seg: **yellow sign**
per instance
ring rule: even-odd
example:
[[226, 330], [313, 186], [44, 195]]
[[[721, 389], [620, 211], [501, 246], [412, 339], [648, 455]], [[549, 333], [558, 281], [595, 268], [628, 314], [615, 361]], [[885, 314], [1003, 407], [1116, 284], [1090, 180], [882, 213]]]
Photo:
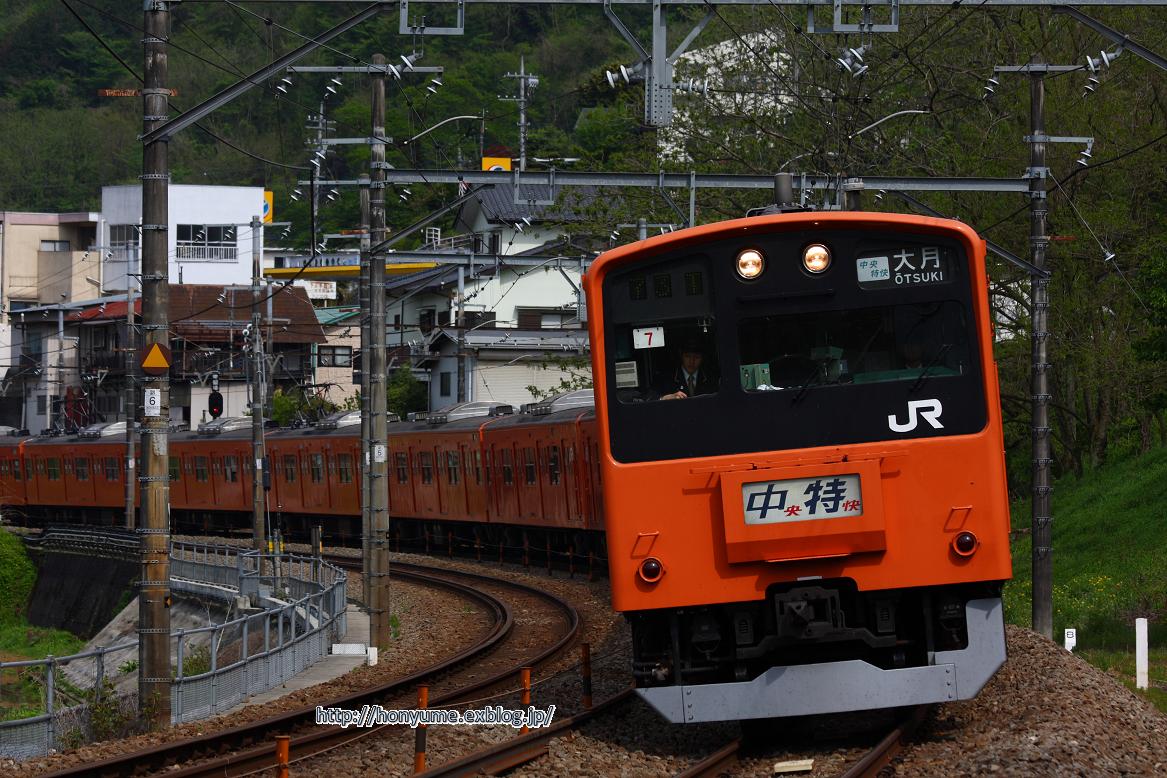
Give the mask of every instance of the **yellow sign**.
[[263, 223], [273, 223], [273, 211], [274, 195], [273, 191], [265, 190], [264, 195], [263, 215], [262, 218]]
[[508, 157], [483, 157], [481, 169], [485, 171], [512, 171], [512, 160]]
[[152, 375], [158, 375], [163, 374], [168, 371], [171, 365], [171, 356], [169, 348], [154, 342], [146, 352], [139, 365], [145, 373]]

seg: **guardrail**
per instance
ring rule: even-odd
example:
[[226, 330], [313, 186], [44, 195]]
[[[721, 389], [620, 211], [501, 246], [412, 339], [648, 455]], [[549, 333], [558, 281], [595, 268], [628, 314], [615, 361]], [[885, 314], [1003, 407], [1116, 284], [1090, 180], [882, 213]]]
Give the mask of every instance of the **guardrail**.
[[[171, 722], [188, 722], [222, 713], [255, 694], [277, 687], [327, 654], [329, 645], [346, 633], [346, 572], [317, 558], [288, 555], [269, 555], [232, 547], [173, 542], [170, 557], [172, 591], [229, 602], [228, 613], [240, 607], [247, 611], [225, 623], [171, 633]], [[0, 755], [23, 760], [98, 739], [124, 736], [133, 730], [137, 719], [137, 640], [68, 656], [0, 663], [0, 720]]]

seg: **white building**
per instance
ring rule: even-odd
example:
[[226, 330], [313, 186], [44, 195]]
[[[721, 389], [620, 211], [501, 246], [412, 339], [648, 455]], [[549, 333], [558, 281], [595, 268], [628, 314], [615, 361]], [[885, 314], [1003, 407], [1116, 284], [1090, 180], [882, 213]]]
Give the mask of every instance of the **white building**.
[[[265, 213], [264, 189], [258, 187], [187, 185], [171, 184], [169, 188], [168, 243], [168, 274], [170, 283], [203, 284], [247, 284], [251, 281], [253, 244], [250, 223], [252, 217]], [[127, 268], [131, 274], [140, 273], [142, 190], [140, 185], [102, 187], [102, 222], [98, 239], [104, 251], [102, 286], [107, 292], [125, 292]], [[259, 245], [262, 253], [262, 227]]]

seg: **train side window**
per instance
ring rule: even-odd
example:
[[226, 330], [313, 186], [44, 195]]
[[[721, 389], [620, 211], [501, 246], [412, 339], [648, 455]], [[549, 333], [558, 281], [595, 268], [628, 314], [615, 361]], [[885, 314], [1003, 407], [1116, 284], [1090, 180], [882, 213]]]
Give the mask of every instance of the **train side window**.
[[421, 473], [421, 480], [423, 484], [431, 484], [433, 481], [433, 456], [431, 452], [427, 451], [422, 451], [418, 456]]
[[208, 464], [207, 457], [203, 456], [194, 456], [195, 478], [196, 481], [204, 483], [208, 481]]
[[536, 484], [537, 474], [535, 450], [533, 447], [525, 447], [523, 451], [524, 467], [525, 482], [528, 486]]
[[20, 460], [16, 459], [12, 459], [12, 469], [14, 480], [18, 481], [22, 480], [21, 467]]
[[104, 476], [107, 481], [116, 481], [120, 479], [119, 465], [116, 457], [104, 457], [103, 462]]
[[459, 453], [452, 451], [447, 451], [446, 456], [447, 476], [449, 484], [456, 485], [459, 483]]
[[9, 465], [7, 460], [0, 460], [0, 475], [8, 476], [9, 472]]
[[506, 485], [512, 485], [514, 482], [513, 461], [513, 457], [511, 449], [507, 448], [500, 451], [500, 462], [501, 466], [503, 483]]
[[223, 457], [223, 465], [224, 481], [233, 483], [238, 481], [238, 459], [234, 456], [229, 455]]
[[549, 447], [547, 456], [549, 481], [552, 484], [559, 484], [561, 474], [559, 446], [553, 445]]
[[403, 484], [408, 483], [409, 463], [408, 455], [404, 452], [396, 452], [395, 457], [397, 480], [398, 484]]
[[45, 474], [45, 464], [44, 460], [35, 460], [36, 473], [41, 474]]
[[81, 457], [75, 459], [75, 473], [78, 481], [89, 481], [89, 460], [86, 458], [79, 458]]
[[179, 458], [175, 456], [170, 456], [168, 465], [169, 469], [170, 482], [177, 482], [181, 481], [181, 468]]
[[45, 462], [45, 467], [48, 479], [53, 481], [60, 480], [60, 464], [58, 458], [48, 458]]
[[475, 450], [473, 453], [473, 465], [475, 480], [475, 484], [482, 484], [482, 462], [481, 451]]
[[347, 484], [352, 482], [352, 458], [350, 454], [344, 453], [340, 453], [336, 458], [339, 476], [339, 482], [343, 484]]
[[295, 483], [297, 470], [296, 456], [288, 454], [283, 456], [284, 470], [284, 475], [286, 483]]
[[322, 454], [316, 453], [310, 454], [311, 478], [314, 483], [319, 483], [323, 481], [324, 471], [324, 458]]

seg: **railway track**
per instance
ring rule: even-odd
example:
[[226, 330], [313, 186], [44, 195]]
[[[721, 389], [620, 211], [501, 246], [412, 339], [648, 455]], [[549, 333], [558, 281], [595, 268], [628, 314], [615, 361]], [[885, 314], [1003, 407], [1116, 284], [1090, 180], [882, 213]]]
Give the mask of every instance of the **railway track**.
[[[876, 778], [884, 767], [898, 754], [914, 734], [933, 706], [924, 705], [915, 707], [886, 735], [861, 757], [840, 774], [839, 778]], [[733, 740], [683, 771], [677, 774], [676, 778], [716, 778], [733, 773], [742, 751], [743, 741], [739, 738]]]
[[[315, 725], [315, 704], [240, 726], [113, 757], [107, 760], [52, 772], [49, 776], [113, 776], [136, 775], [165, 771], [166, 776], [242, 776], [268, 769], [277, 765], [275, 735], [290, 735], [290, 761], [299, 762], [385, 730], [390, 724], [365, 728]], [[412, 694], [416, 686], [454, 676], [459, 668], [476, 663], [493, 654], [513, 633], [516, 623], [510, 607], [499, 598], [481, 590], [487, 586], [505, 589], [547, 602], [560, 613], [566, 626], [559, 638], [532, 657], [526, 655], [518, 665], [510, 666], [431, 698], [431, 706], [450, 705], [513, 679], [520, 667], [540, 664], [569, 644], [576, 635], [580, 621], [576, 608], [566, 601], [532, 587], [479, 574], [401, 563], [394, 565], [393, 574], [399, 578], [452, 591], [484, 607], [492, 618], [492, 626], [479, 642], [457, 654], [414, 673], [368, 689], [318, 702], [320, 706], [359, 709], [365, 705], [399, 703], [394, 707], [412, 707]], [[359, 568], [359, 560], [346, 557], [328, 559], [338, 565]]]

